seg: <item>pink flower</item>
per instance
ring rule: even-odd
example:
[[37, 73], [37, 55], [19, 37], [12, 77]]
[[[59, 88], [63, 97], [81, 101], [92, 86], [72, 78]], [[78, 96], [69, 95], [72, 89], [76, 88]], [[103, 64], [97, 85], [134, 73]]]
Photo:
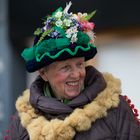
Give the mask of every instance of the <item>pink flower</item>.
[[95, 24], [93, 22], [83, 21], [81, 22], [80, 22], [84, 30], [85, 30], [89, 31], [94, 29]]

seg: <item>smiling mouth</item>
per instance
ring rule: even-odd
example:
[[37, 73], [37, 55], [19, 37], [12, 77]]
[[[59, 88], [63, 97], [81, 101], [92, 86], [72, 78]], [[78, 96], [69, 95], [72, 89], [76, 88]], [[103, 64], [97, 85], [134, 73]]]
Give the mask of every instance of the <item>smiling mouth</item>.
[[79, 81], [70, 81], [72, 82], [67, 82], [65, 83], [69, 86], [79, 86]]

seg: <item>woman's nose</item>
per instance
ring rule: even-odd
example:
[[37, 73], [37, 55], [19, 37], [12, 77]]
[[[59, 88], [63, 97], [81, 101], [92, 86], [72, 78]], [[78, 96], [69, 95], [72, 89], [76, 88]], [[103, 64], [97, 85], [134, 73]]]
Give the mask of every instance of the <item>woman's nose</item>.
[[74, 78], [79, 78], [80, 73], [78, 68], [73, 68], [71, 72], [71, 77]]

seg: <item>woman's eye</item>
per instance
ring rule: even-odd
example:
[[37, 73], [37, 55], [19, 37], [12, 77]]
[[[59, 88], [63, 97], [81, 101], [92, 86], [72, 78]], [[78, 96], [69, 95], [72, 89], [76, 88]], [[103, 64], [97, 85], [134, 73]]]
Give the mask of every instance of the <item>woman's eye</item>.
[[84, 65], [85, 64], [80, 62], [77, 64], [79, 67], [83, 67]]
[[68, 70], [70, 68], [67, 64], [66, 66], [64, 66], [60, 69], [64, 70]]

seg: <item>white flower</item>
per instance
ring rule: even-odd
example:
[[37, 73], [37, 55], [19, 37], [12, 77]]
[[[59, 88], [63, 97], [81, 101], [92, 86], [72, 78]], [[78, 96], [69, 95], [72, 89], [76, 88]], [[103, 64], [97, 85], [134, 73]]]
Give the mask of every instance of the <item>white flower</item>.
[[83, 14], [79, 12], [78, 15], [78, 17], [83, 18], [87, 16], [87, 13], [83, 13]]
[[78, 12], [78, 16], [81, 17], [82, 15], [82, 13], [80, 12]]
[[67, 38], [71, 38], [71, 41], [72, 43], [77, 41], [77, 33], [78, 31], [76, 26], [69, 28], [66, 32], [66, 36]]
[[66, 34], [67, 39], [68, 38], [71, 38], [71, 34]]
[[93, 31], [89, 31], [85, 33], [90, 37], [90, 42], [94, 44], [95, 40], [96, 37], [94, 32]]
[[64, 19], [63, 24], [64, 22], [64, 26], [65, 25], [68, 27], [70, 27], [70, 25], [72, 21], [68, 19]]
[[87, 15], [87, 13], [83, 13], [83, 16], [86, 17]]
[[66, 30], [66, 34], [72, 34], [72, 32], [71, 28], [70, 28]]
[[76, 42], [78, 38], [77, 37], [77, 33], [76, 33], [72, 35], [71, 40], [72, 43]]
[[62, 16], [62, 12], [58, 11], [55, 15], [56, 18], [60, 19]]
[[73, 34], [78, 32], [77, 27], [75, 26], [70, 28], [65, 32], [68, 34]]
[[45, 25], [43, 28], [46, 32], [47, 29]]
[[74, 19], [78, 20], [78, 16], [75, 14], [73, 14], [72, 17], [72, 19]]
[[62, 21], [60, 20], [58, 20], [55, 22], [56, 26], [61, 27], [62, 27]]
[[78, 31], [76, 26], [72, 27], [71, 28], [71, 32], [73, 33], [77, 33]]
[[67, 38], [71, 38], [71, 41], [72, 43], [77, 41], [77, 33], [78, 31], [76, 26], [69, 28], [66, 32], [66, 36]]

